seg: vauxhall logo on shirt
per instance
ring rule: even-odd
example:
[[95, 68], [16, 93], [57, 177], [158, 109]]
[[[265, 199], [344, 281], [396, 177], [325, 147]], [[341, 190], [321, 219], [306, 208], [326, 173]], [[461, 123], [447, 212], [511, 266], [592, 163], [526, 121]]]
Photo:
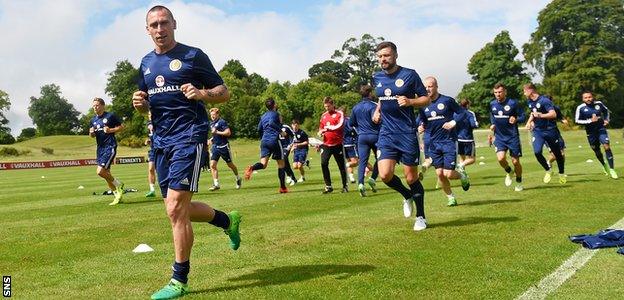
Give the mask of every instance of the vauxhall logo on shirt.
[[166, 85], [166, 80], [164, 76], [162, 75], [157, 75], [155, 79], [156, 88], [151, 88], [148, 90], [148, 94], [151, 95], [168, 92], [173, 92], [180, 91], [180, 86], [178, 85]]

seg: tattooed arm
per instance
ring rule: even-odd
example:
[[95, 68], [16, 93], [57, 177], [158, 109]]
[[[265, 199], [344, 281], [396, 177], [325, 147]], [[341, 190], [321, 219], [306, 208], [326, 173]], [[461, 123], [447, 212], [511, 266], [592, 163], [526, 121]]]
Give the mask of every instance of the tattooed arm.
[[209, 89], [199, 89], [189, 83], [188, 83], [181, 86], [181, 90], [188, 99], [200, 100], [206, 103], [220, 103], [228, 101], [230, 97], [229, 91], [225, 85], [218, 85], [213, 88]]

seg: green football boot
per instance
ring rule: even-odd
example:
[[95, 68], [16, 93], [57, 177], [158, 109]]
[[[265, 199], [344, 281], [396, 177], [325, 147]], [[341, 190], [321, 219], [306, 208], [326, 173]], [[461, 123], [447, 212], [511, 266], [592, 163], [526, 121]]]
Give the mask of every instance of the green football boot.
[[466, 169], [462, 169], [459, 173], [460, 175], [460, 179], [462, 188], [464, 191], [468, 191], [470, 188], [470, 183], [468, 175], [465, 170]]
[[618, 179], [618, 175], [614, 169], [609, 169], [609, 173], [612, 179]]
[[605, 176], [610, 176], [610, 169], [608, 164], [606, 163], [604, 164], [603, 165], [603, 171]]
[[233, 211], [228, 214], [230, 221], [230, 225], [228, 229], [223, 231], [229, 236], [230, 240], [230, 249], [237, 250], [240, 246], [241, 241], [240, 234], [239, 226], [242, 218], [238, 211]]
[[116, 188], [114, 192], [113, 190], [114, 198], [114, 200], [108, 205], [116, 205], [121, 202], [122, 198], [123, 200], [124, 189], [124, 185], [122, 182], [121, 185], [117, 187]]
[[371, 189], [373, 193], [376, 193], [377, 192], [376, 185], [376, 181], [374, 179], [370, 178], [367, 181], [367, 182]]
[[182, 283], [172, 278], [171, 281], [161, 289], [153, 294], [152, 293], [151, 299], [155, 300], [174, 299], [183, 296], [189, 292], [188, 284]]
[[358, 191], [361, 197], [366, 197], [366, 190], [364, 184], [360, 183], [359, 185], [358, 183]]

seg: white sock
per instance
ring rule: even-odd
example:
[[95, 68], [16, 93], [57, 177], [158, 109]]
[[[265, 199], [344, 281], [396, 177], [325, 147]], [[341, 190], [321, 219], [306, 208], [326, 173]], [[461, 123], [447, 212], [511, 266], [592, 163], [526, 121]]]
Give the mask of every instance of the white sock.
[[452, 193], [446, 196], [448, 197], [446, 198], [451, 199], [449, 198], [454, 198], [454, 194]]
[[153, 191], [151, 192], [155, 191], [155, 184], [150, 183], [149, 185], [150, 187], [150, 191]]
[[215, 186], [219, 186], [219, 182], [218, 179], [213, 179], [213, 185]]
[[114, 186], [117, 187], [118, 187], [122, 184], [118, 179], [114, 178], [113, 183]]

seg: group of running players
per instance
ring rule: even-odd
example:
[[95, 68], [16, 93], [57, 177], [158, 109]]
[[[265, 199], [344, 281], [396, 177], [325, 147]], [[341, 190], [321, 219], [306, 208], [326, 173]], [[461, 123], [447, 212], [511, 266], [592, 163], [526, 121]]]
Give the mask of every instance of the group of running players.
[[[423, 82], [416, 71], [397, 64], [398, 51], [395, 43], [384, 41], [377, 46], [376, 53], [381, 70], [373, 75], [371, 84], [360, 87], [361, 101], [352, 108], [350, 117], [345, 117], [345, 109], [337, 109], [329, 96], [322, 99], [325, 111], [321, 117], [317, 134], [323, 141], [308, 136], [297, 119], [291, 122], [292, 127], [283, 124], [274, 99], [265, 100], [267, 111], [261, 117], [257, 128], [261, 135], [260, 160], [245, 169], [244, 178], [249, 180], [255, 170], [266, 169], [271, 157], [278, 162], [279, 193], [288, 193], [286, 185], [305, 182], [305, 166], [309, 167], [308, 150], [312, 145], [320, 151], [325, 194], [333, 192], [328, 160], [333, 156], [341, 173], [342, 192], [348, 192], [348, 181], [354, 182], [352, 171], [347, 179], [347, 170], [358, 166], [357, 181], [359, 194], [366, 197], [367, 185], [375, 193], [377, 177], [401, 195], [405, 218], [415, 215], [413, 230], [420, 231], [427, 227], [424, 205], [425, 191], [421, 182], [426, 171], [433, 166], [439, 186], [447, 197], [449, 206], [458, 205], [448, 180], [460, 180], [462, 189], [466, 191], [471, 187], [465, 167], [475, 162], [475, 145], [472, 130], [479, 126], [468, 100], [458, 101], [438, 92], [438, 83], [435, 77], [426, 77]], [[146, 29], [154, 43], [154, 49], [141, 61], [139, 89], [133, 94], [132, 101], [136, 110], [150, 115], [150, 190], [146, 197], [155, 197], [155, 171], [172, 229], [175, 257], [171, 280], [164, 287], [153, 294], [151, 299], [172, 299], [188, 293], [188, 277], [193, 236], [191, 222], [205, 222], [221, 228], [230, 239], [230, 247], [236, 251], [241, 243], [239, 227], [242, 217], [238, 211], [226, 213], [191, 199], [198, 188], [200, 170], [207, 160], [206, 144], [210, 144], [210, 168], [213, 179], [211, 190], [221, 189], [216, 164], [222, 157], [235, 176], [236, 189], [241, 188], [242, 181], [233, 162], [228, 138], [233, 134], [217, 108], [207, 109], [207, 105], [228, 101], [229, 92], [207, 56], [199, 49], [175, 42], [176, 21], [168, 8], [156, 5], [146, 14]], [[511, 186], [515, 180], [515, 191], [522, 191], [521, 145], [518, 124], [524, 122], [532, 134], [533, 153], [545, 172], [543, 182], [550, 183], [552, 175], [551, 162], [557, 161], [559, 183], [566, 184], [564, 142], [555, 122], [563, 117], [549, 97], [539, 94], [535, 86], [531, 83], [522, 86], [530, 112], [527, 119], [524, 105], [506, 96], [506, 87], [500, 83], [493, 86], [494, 99], [489, 108], [493, 143], [498, 161], [505, 172], [504, 185]], [[111, 205], [119, 203], [123, 196], [123, 183], [109, 172], [116, 153], [115, 133], [124, 129], [117, 116], [104, 111], [104, 100], [97, 98], [93, 102], [94, 115], [90, 134], [97, 139], [98, 175], [104, 178], [116, 196]], [[609, 121], [609, 111], [589, 90], [581, 94], [583, 102], [576, 110], [575, 122], [585, 125], [589, 144], [608, 175], [617, 179], [606, 127]], [[397, 164], [402, 165], [405, 184], [395, 171]], [[541, 152], [545, 144], [553, 157], [547, 160]], [[371, 150], [375, 157], [375, 163], [368, 163]], [[601, 144], [605, 148], [606, 164], [600, 148]], [[296, 178], [293, 168], [300, 171], [300, 178]], [[372, 174], [365, 182], [366, 169]], [[293, 156], [292, 168], [288, 157], [291, 152]], [[511, 166], [507, 160], [507, 152], [511, 158]], [[421, 150], [425, 159], [421, 162]]]

